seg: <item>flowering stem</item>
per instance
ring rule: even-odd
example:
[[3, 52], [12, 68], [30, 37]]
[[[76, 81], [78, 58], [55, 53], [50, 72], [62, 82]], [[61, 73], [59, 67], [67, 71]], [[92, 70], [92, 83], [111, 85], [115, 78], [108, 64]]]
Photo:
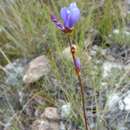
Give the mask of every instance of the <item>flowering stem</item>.
[[75, 66], [75, 70], [77, 75], [80, 86], [81, 100], [83, 113], [84, 121], [84, 123], [86, 130], [91, 130], [89, 127], [88, 123], [88, 119], [87, 115], [85, 111], [85, 101], [84, 88], [81, 78], [80, 70], [78, 68], [77, 70], [76, 63], [76, 59], [75, 52], [72, 50], [73, 48], [70, 36], [68, 37], [69, 41], [69, 45], [71, 50], [71, 53], [73, 58], [73, 62]]

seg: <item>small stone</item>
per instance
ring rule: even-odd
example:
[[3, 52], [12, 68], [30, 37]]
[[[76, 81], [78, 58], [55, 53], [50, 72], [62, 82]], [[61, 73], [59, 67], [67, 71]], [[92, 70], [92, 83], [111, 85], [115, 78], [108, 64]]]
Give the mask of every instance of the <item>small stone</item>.
[[115, 93], [111, 94], [111, 98], [108, 98], [108, 108], [109, 108], [107, 113], [105, 114], [108, 116], [106, 116], [108, 123], [109, 127], [114, 128], [112, 129], [128, 130], [130, 129], [129, 120], [130, 122], [130, 113], [129, 115], [130, 109], [130, 92], [129, 90], [125, 90], [127, 91]]
[[30, 130], [59, 130], [59, 123], [53, 122], [49, 122], [46, 120], [41, 120], [43, 119], [39, 120], [41, 119], [34, 121], [31, 127], [32, 129]]
[[60, 118], [57, 108], [53, 107], [47, 107], [44, 112], [41, 116], [41, 118], [43, 118], [44, 120], [44, 118], [49, 120], [52, 121], [58, 121]]
[[66, 118], [70, 116], [72, 109], [71, 108], [71, 104], [69, 103], [66, 104], [61, 107], [61, 116], [62, 118]]
[[120, 99], [119, 94], [116, 93], [111, 95], [108, 97], [107, 105], [108, 103], [109, 110], [111, 110], [115, 104], [118, 104], [116, 103], [120, 101]]
[[59, 122], [51, 122], [50, 124], [51, 130], [59, 130], [60, 129], [60, 125]]
[[63, 57], [68, 60], [71, 61], [73, 61], [72, 56], [70, 51], [70, 47], [68, 47], [64, 49], [62, 53]]
[[63, 122], [60, 122], [60, 130], [66, 130], [65, 125]]
[[109, 73], [110, 75], [113, 68], [120, 70], [122, 70], [124, 66], [121, 64], [107, 61], [103, 63], [103, 78], [107, 78], [105, 77], [109, 76]]
[[119, 102], [119, 106], [120, 110], [130, 111], [130, 91], [128, 91], [123, 99]]
[[45, 57], [47, 56], [41, 55], [43, 56], [40, 56], [34, 59], [29, 63], [28, 68], [26, 71], [26, 72], [23, 78], [24, 83], [32, 83], [38, 80], [43, 76], [48, 74], [50, 70], [49, 60]]
[[49, 130], [50, 126], [49, 128], [49, 124], [48, 121], [39, 120], [35, 120], [37, 121], [34, 121], [31, 127], [32, 127], [32, 130]]
[[5, 79], [5, 83], [9, 85], [16, 86], [14, 85], [19, 85], [23, 83], [22, 78], [23, 78], [25, 66], [27, 62], [27, 59], [17, 59], [11, 63], [7, 64], [5, 67], [6, 76]]

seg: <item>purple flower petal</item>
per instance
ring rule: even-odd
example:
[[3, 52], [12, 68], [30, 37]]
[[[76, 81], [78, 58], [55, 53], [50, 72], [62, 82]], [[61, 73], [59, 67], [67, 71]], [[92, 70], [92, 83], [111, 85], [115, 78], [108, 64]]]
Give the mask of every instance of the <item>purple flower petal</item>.
[[70, 29], [77, 23], [80, 17], [80, 11], [75, 2], [73, 3], [72, 3], [68, 6], [70, 7], [65, 7], [61, 9], [60, 14], [62, 19], [63, 19], [65, 27], [69, 28]]
[[64, 22], [65, 21], [66, 21], [68, 17], [68, 13], [67, 10], [68, 12], [67, 7], [66, 9], [65, 7], [61, 9], [60, 14], [60, 15]]
[[66, 21], [64, 21], [64, 26], [71, 29], [70, 24], [70, 16], [69, 14]]
[[51, 15], [51, 18], [52, 22], [57, 22], [57, 17], [55, 15]]
[[79, 69], [79, 71], [81, 67], [80, 66], [80, 60], [81, 59], [77, 58], [75, 60], [75, 65], [76, 69]]
[[56, 22], [56, 27], [61, 30], [64, 31], [65, 27], [64, 26], [61, 22]]
[[70, 4], [68, 8], [70, 9], [75, 8], [77, 8], [76, 2], [74, 2]]
[[64, 26], [61, 22], [59, 22], [56, 16], [52, 15], [51, 14], [51, 18], [52, 22], [56, 25], [56, 27], [62, 31], [64, 31], [65, 27]]
[[71, 11], [71, 15], [69, 17], [69, 23], [68, 27], [71, 28], [77, 23], [80, 17], [80, 10], [77, 8], [76, 8]]

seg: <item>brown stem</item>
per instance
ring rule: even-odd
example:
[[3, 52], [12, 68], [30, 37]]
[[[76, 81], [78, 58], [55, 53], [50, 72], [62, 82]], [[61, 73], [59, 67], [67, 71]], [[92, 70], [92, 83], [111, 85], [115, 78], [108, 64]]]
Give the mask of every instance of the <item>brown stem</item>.
[[[81, 100], [83, 113], [84, 121], [84, 123], [86, 130], [91, 130], [89, 127], [88, 123], [88, 119], [87, 115], [85, 111], [85, 100], [84, 89], [80, 74], [79, 70], [77, 70], [75, 63], [76, 62], [76, 58], [75, 53], [72, 52], [72, 49], [71, 52], [73, 58], [73, 62], [75, 66], [75, 70], [79, 81], [80, 86]], [[72, 43], [70, 37], [69, 38], [69, 44], [71, 50], [72, 48]]]
[[86, 130], [90, 130], [88, 123], [88, 119], [87, 114], [85, 111], [85, 102], [84, 89], [83, 85], [80, 74], [79, 73], [78, 78], [80, 85], [81, 98], [82, 104], [83, 113], [84, 119]]

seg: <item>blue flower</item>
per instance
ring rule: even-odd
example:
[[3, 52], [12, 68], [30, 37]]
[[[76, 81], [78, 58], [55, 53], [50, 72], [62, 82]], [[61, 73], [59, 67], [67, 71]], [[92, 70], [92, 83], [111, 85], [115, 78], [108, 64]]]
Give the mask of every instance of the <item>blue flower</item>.
[[74, 25], [79, 21], [80, 17], [80, 11], [75, 2], [73, 3], [72, 3], [68, 6], [70, 7], [65, 7], [61, 9], [60, 13], [62, 20], [63, 18], [64, 24], [65, 27], [70, 29], [73, 28]]
[[63, 24], [58, 20], [56, 16], [52, 15], [51, 16], [52, 23], [53, 21], [54, 23], [55, 24], [57, 28], [66, 33], [71, 32], [75, 24], [79, 21], [80, 17], [80, 11], [75, 2], [73, 3], [72, 3], [67, 7], [62, 8], [60, 12], [60, 15], [64, 22], [64, 24]]

